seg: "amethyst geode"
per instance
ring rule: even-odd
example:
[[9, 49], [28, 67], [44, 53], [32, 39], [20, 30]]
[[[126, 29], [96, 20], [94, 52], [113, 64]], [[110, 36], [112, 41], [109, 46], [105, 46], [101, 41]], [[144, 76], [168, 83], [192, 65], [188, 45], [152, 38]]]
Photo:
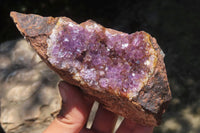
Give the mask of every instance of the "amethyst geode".
[[101, 91], [107, 90], [116, 94], [117, 95], [123, 95], [128, 96], [129, 100], [136, 99], [139, 92], [142, 88], [147, 82], [149, 77], [153, 73], [157, 60], [157, 54], [152, 45], [150, 41], [150, 35], [144, 32], [137, 32], [129, 35], [129, 34], [118, 32], [111, 29], [106, 29], [92, 21], [87, 21], [79, 25], [71, 21], [66, 21], [62, 19], [59, 19], [57, 24], [54, 29], [52, 33], [47, 41], [48, 46], [47, 50], [47, 54], [49, 62], [54, 66], [60, 69], [68, 70], [72, 74], [74, 79], [82, 82], [82, 84], [86, 84], [96, 90]]
[[148, 33], [142, 31], [129, 34], [106, 28], [90, 20], [80, 24], [80, 25], [68, 18], [64, 17], [53, 18], [51, 17], [43, 17], [32, 14], [28, 15], [12, 12], [11, 15], [18, 28], [21, 32], [31, 44], [48, 66], [58, 73], [65, 81], [78, 86], [88, 94], [92, 95], [97, 100], [105, 106], [109, 110], [125, 117], [133, 120], [143, 125], [154, 126], [158, 125], [168, 102], [171, 98], [171, 94], [168, 83], [166, 73], [165, 66], [163, 62], [164, 55], [162, 51], [159, 47], [155, 39], [151, 37]]

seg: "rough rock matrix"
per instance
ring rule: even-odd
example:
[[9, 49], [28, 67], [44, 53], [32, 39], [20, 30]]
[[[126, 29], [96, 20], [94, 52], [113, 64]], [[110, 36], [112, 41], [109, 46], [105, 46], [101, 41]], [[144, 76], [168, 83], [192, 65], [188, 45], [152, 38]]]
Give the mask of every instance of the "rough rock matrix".
[[31, 14], [27, 15], [15, 12], [11, 12], [11, 16], [16, 24], [19, 30], [31, 44], [33, 48], [37, 51], [41, 58], [46, 62], [48, 66], [59, 74], [64, 80], [81, 88], [86, 93], [91, 95], [98, 101], [104, 105], [104, 107], [113, 112], [135, 121], [143, 125], [154, 126], [158, 125], [165, 110], [167, 104], [171, 98], [171, 94], [166, 74], [165, 66], [163, 61], [164, 55], [162, 51], [159, 47], [155, 39], [146, 32], [142, 31], [129, 34], [106, 28], [90, 20], [79, 24], [66, 17], [59, 17], [55, 18], [51, 17], [43, 17]]

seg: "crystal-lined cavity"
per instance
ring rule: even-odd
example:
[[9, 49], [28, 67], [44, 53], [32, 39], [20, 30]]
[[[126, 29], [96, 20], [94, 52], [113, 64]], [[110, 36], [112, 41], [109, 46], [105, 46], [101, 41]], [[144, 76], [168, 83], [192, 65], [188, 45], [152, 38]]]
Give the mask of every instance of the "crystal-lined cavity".
[[124, 95], [131, 99], [137, 96], [138, 93], [146, 82], [147, 82], [148, 78], [152, 73], [157, 60], [157, 56], [155, 51], [149, 39], [149, 34], [142, 32], [137, 32], [132, 34], [128, 34], [120, 32], [110, 29], [106, 29], [100, 25], [94, 22], [90, 21], [85, 22], [80, 25], [72, 21], [66, 21], [60, 18], [52, 33], [47, 41], [48, 45], [47, 53], [49, 62], [54, 66], [60, 69], [63, 69], [68, 71], [73, 75], [76, 80], [80, 81], [84, 81], [84, 83], [93, 88], [100, 91], [104, 91], [107, 90], [111, 92]]

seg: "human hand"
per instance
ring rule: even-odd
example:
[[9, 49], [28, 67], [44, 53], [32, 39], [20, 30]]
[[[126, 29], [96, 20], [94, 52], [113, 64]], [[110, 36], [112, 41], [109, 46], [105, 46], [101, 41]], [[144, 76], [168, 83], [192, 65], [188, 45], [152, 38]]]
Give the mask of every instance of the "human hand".
[[[62, 106], [61, 110], [59, 114], [51, 124], [43, 133], [112, 133], [113, 129], [114, 126], [116, 121], [117, 115], [105, 109], [100, 105], [100, 106], [96, 114], [95, 119], [91, 128], [92, 129], [88, 129], [84, 127], [86, 123], [92, 106], [94, 101], [83, 95], [81, 91], [77, 88], [71, 85], [70, 85], [63, 81], [62, 80], [59, 84], [59, 88], [60, 94], [62, 98]], [[116, 133], [152, 133], [153, 131], [153, 127], [145, 127], [127, 119], [125, 119], [120, 126]]]

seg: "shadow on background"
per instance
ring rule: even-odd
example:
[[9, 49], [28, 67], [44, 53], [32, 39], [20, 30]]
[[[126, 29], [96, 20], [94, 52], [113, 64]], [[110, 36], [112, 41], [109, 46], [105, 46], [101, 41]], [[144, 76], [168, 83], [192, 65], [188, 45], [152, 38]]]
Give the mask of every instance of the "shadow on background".
[[166, 113], [163, 117], [163, 124], [159, 127], [155, 129], [155, 132], [172, 133], [189, 133], [191, 132], [196, 133], [200, 132], [200, 109], [200, 101], [199, 97], [200, 93], [200, 80], [199, 76], [200, 72], [200, 49], [199, 44], [200, 40], [199, 36], [200, 32], [200, 0], [195, 0], [191, 1], [185, 0], [170, 0], [166, 1], [156, 0], [125, 0], [127, 1], [121, 0], [110, 1], [105, 0], [95, 1], [85, 0], [87, 1], [69, 0], [42, 0], [44, 1], [36, 0], [32, 1], [22, 0], [0, 0], [0, 7], [1, 16], [0, 27], [0, 42], [16, 39], [21, 37], [15, 26], [9, 16], [9, 12], [13, 10], [15, 11], [27, 13], [34, 13], [46, 16], [66, 16], [71, 18], [75, 21], [79, 23], [88, 19], [92, 19], [106, 27], [114, 28], [114, 29], [130, 33], [134, 32], [138, 30], [143, 30], [148, 32], [157, 39], [158, 43], [165, 53], [165, 60], [167, 72], [173, 96], [173, 99]]
[[0, 127], [0, 133], [5, 133], [1, 126]]

